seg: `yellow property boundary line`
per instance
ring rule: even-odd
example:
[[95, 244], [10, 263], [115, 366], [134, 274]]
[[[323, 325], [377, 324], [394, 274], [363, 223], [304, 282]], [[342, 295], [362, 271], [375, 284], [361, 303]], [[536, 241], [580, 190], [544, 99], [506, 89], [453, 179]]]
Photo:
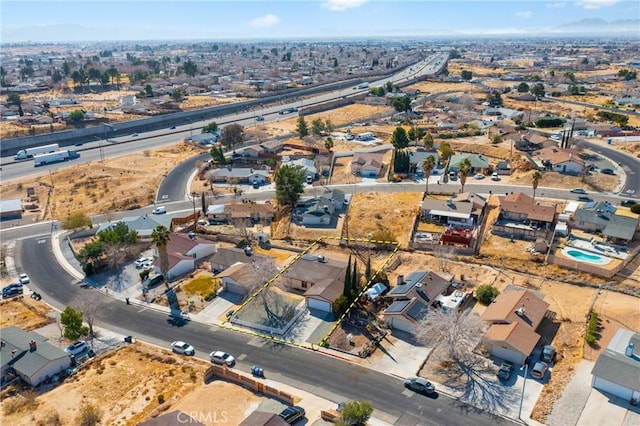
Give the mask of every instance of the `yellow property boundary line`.
[[[339, 240], [347, 242], [363, 242], [377, 244], [393, 245], [394, 249], [375, 272], [359, 294], [355, 297], [346, 310], [338, 319], [335, 324], [321, 340], [321, 342], [326, 342], [329, 337], [343, 322], [352, 308], [370, 286], [373, 280], [387, 265], [400, 248], [400, 242], [375, 240], [364, 238], [347, 238], [328, 236], [320, 236], [304, 250], [296, 255], [284, 268], [279, 271], [257, 290], [244, 302], [239, 307], [234, 313], [234, 315], [243, 309], [261, 293], [267, 289], [271, 283], [280, 276], [304, 255], [317, 246], [324, 240]], [[287, 340], [281, 337], [276, 337], [255, 331], [242, 328], [238, 328], [228, 324], [230, 319], [226, 317], [218, 327], [233, 331], [239, 332], [256, 337], [261, 337], [278, 343], [291, 345], [316, 351], [320, 349], [313, 344], [303, 343]]]

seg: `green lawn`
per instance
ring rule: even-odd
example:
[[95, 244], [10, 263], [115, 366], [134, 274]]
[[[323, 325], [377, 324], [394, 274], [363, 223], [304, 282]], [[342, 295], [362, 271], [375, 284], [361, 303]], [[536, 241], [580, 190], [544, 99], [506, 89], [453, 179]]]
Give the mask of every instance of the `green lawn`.
[[199, 295], [204, 297], [211, 292], [215, 290], [219, 287], [218, 280], [212, 276], [208, 274], [204, 275], [197, 276], [186, 284], [182, 286], [182, 290], [189, 295]]

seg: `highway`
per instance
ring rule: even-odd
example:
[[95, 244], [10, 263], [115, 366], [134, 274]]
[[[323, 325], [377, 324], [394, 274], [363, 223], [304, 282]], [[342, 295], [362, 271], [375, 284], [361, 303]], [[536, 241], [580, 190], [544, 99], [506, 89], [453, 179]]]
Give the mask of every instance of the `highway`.
[[[400, 379], [309, 350], [267, 342], [263, 339], [199, 323], [189, 322], [183, 327], [172, 326], [167, 320], [166, 314], [136, 305], [129, 305], [105, 296], [94, 325], [127, 335], [131, 335], [138, 339], [167, 348], [172, 340], [183, 340], [192, 343], [203, 360], [213, 349], [228, 351], [240, 359], [236, 368], [248, 371], [250, 365], [258, 364], [264, 368], [268, 378], [282, 382], [335, 402], [368, 399], [386, 418], [402, 418], [408, 424], [435, 425], [452, 424], [460, 425], [467, 424], [485, 425], [508, 424], [512, 422], [474, 408], [442, 394], [435, 398], [428, 398], [405, 390]], [[19, 240], [15, 250], [16, 264], [28, 265], [31, 282], [30, 287], [42, 294], [45, 301], [59, 309], [63, 309], [84, 292], [93, 290], [81, 288], [79, 283], [58, 265], [52, 252], [50, 234]]]

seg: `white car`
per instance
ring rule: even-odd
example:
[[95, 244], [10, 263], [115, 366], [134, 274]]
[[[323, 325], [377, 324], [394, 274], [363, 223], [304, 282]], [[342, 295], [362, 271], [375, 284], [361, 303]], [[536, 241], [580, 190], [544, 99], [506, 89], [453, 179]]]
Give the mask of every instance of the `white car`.
[[153, 262], [153, 259], [152, 259], [148, 257], [142, 257], [135, 261], [135, 265], [137, 269], [141, 269], [142, 268], [146, 265]]
[[30, 281], [30, 279], [28, 275], [23, 273], [19, 275], [19, 282], [24, 285], [24, 284], [28, 284]]
[[78, 341], [68, 346], [65, 350], [69, 355], [77, 355], [89, 350], [89, 347], [86, 341]]
[[493, 172], [491, 176], [491, 180], [495, 181], [499, 181], [500, 179], [500, 178], [497, 172]]
[[474, 175], [474, 179], [480, 180], [485, 178], [485, 175], [479, 173]]
[[235, 358], [229, 354], [225, 352], [219, 351], [215, 351], [210, 353], [210, 358], [212, 363], [219, 364], [225, 364], [230, 367], [234, 365], [235, 363]]
[[174, 352], [180, 354], [192, 356], [195, 354], [195, 348], [189, 344], [185, 342], [181, 341], [174, 341], [171, 345], [173, 353]]

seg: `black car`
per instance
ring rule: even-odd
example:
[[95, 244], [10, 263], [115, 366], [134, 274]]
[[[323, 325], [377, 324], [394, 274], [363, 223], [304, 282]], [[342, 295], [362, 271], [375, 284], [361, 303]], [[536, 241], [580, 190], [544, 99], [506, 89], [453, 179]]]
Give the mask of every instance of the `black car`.
[[549, 345], [545, 345], [542, 350], [540, 360], [548, 364], [555, 360], [556, 352], [555, 348], [553, 346]]
[[500, 366], [498, 371], [496, 375], [499, 380], [502, 381], [506, 381], [510, 378], [512, 373], [514, 369], [514, 364], [508, 361], [504, 361]]
[[630, 207], [638, 203], [638, 201], [630, 199], [625, 200], [621, 201], [621, 206], [626, 207]]
[[578, 196], [578, 201], [588, 202], [592, 202], [594, 200], [591, 197], [584, 195], [580, 196]]
[[603, 168], [605, 169], [601, 169], [600, 171], [602, 174], [611, 175], [615, 175], [615, 173], [613, 169], [609, 168]]
[[2, 298], [4, 299], [23, 294], [23, 288], [22, 284], [18, 283], [12, 283], [2, 289]]
[[289, 406], [281, 412], [278, 416], [282, 418], [287, 424], [293, 424], [302, 419], [306, 415], [304, 408], [297, 406]]

